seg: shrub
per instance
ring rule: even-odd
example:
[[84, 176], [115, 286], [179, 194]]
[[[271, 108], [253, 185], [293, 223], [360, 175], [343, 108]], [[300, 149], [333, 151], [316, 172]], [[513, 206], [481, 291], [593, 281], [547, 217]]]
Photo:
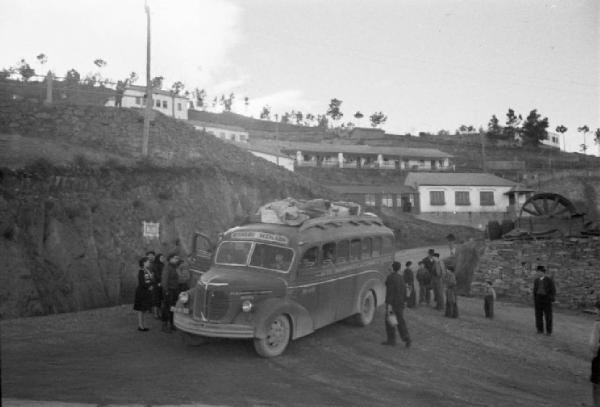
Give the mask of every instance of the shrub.
[[487, 227], [489, 240], [496, 240], [501, 238], [502, 234], [502, 230], [500, 225], [499, 222], [495, 221], [489, 221]]

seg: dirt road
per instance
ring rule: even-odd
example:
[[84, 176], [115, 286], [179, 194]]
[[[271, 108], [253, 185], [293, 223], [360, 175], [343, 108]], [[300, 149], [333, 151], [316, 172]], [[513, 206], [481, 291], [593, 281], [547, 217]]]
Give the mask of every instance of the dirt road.
[[161, 333], [158, 321], [151, 320], [149, 333], [136, 332], [136, 318], [130, 306], [1, 322], [2, 366], [2, 397], [102, 404], [144, 404], [149, 405], [198, 403], [235, 406], [512, 406], [578, 406], [591, 402], [586, 344], [593, 320], [587, 316], [559, 313], [555, 316], [555, 335], [551, 337], [536, 335], [533, 321], [533, 310], [529, 307], [498, 303], [494, 321], [483, 318], [482, 299], [459, 297], [460, 319], [446, 319], [438, 311], [425, 307], [407, 310], [406, 317], [413, 341], [412, 348], [380, 346], [385, 337], [381, 308], [374, 324], [364, 329], [340, 322], [292, 343], [284, 355], [274, 359], [259, 359], [248, 341], [220, 340], [194, 347], [184, 345], [178, 335]]

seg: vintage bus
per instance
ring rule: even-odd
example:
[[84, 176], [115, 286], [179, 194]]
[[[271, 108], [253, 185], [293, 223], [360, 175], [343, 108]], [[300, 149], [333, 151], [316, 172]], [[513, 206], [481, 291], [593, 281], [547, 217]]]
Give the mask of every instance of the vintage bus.
[[181, 293], [174, 310], [174, 325], [182, 334], [193, 338], [214, 337], [253, 339], [255, 349], [262, 357], [273, 357], [282, 354], [291, 340], [299, 338], [333, 322], [352, 317], [359, 326], [371, 324], [377, 306], [384, 304], [385, 297], [385, 280], [393, 260], [394, 248], [394, 233], [375, 215], [311, 218], [296, 226], [281, 224], [255, 223], [233, 228], [225, 232], [215, 251], [209, 270], [200, 276], [196, 284], [188, 291]]

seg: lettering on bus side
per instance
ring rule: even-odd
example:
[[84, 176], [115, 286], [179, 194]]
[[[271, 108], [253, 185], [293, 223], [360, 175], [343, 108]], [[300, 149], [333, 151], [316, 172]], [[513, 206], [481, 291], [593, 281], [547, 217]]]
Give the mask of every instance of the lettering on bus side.
[[231, 233], [231, 238], [236, 239], [256, 239], [287, 245], [289, 244], [289, 239], [283, 235], [264, 232], [250, 231], [237, 231]]

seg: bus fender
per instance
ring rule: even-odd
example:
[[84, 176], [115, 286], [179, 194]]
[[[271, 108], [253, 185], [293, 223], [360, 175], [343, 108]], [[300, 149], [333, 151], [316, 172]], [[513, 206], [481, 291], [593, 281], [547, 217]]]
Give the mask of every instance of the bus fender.
[[256, 314], [254, 319], [255, 323], [255, 330], [254, 334], [255, 338], [264, 338], [266, 335], [266, 329], [270, 319], [282, 314], [289, 316], [291, 321], [292, 329], [291, 339], [295, 339], [309, 334], [314, 331], [312, 319], [306, 309], [297, 303], [291, 302], [277, 298], [272, 298], [261, 302], [257, 309]]
[[385, 284], [379, 279], [373, 278], [364, 282], [361, 289], [355, 305], [355, 312], [359, 312], [361, 305], [361, 300], [366, 292], [370, 290], [374, 291], [375, 299], [376, 303], [378, 307], [382, 305], [385, 301]]

